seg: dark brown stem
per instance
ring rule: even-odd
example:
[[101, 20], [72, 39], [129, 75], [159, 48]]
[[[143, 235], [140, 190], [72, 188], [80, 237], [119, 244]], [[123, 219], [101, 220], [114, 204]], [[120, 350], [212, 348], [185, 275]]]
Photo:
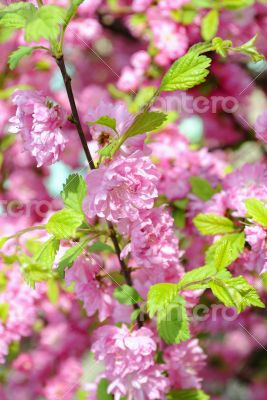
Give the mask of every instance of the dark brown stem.
[[[87, 143], [83, 130], [77, 109], [72, 88], [71, 82], [71, 78], [67, 72], [64, 58], [65, 57], [61, 56], [56, 59], [57, 64], [61, 72], [64, 82], [70, 105], [72, 114], [72, 122], [75, 124], [89, 165], [90, 169], [95, 169], [96, 167], [93, 160], [89, 149]], [[108, 225], [110, 233], [110, 237], [113, 243], [121, 268], [121, 273], [124, 277], [126, 282], [128, 286], [133, 286], [133, 284], [131, 276], [131, 272], [125, 263], [121, 258], [121, 251], [120, 247], [115, 230], [112, 223], [108, 221]], [[140, 328], [143, 324], [140, 314], [137, 318], [137, 323]], [[133, 308], [136, 310], [140, 309], [138, 304], [133, 304]]]

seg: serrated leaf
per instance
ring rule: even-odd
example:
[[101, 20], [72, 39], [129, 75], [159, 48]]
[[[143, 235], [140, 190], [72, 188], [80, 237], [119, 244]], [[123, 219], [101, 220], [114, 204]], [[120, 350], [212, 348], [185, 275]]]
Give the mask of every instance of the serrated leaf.
[[59, 247], [59, 240], [58, 240], [54, 238], [51, 238], [45, 242], [41, 244], [40, 243], [39, 249], [33, 258], [35, 262], [41, 265], [43, 265], [47, 268], [52, 268], [53, 263], [55, 259], [55, 257]]
[[80, 242], [76, 245], [68, 249], [62, 257], [59, 262], [57, 270], [58, 274], [61, 278], [64, 278], [64, 273], [66, 268], [70, 268], [78, 257], [83, 251], [87, 244], [89, 239], [87, 238]]
[[135, 304], [140, 301], [142, 301], [142, 299], [138, 292], [137, 292], [135, 288], [125, 284], [119, 287], [115, 288], [114, 293], [114, 297], [120, 304], [124, 304], [128, 305]]
[[65, 11], [63, 8], [53, 5], [45, 5], [38, 9], [33, 18], [28, 21], [25, 27], [25, 40], [29, 42], [33, 41], [36, 42], [40, 40], [38, 39], [44, 38], [48, 40], [56, 40], [60, 32], [60, 27], [64, 22], [65, 15]]
[[[225, 267], [229, 265], [238, 258], [241, 253], [243, 252], [245, 244], [245, 236], [244, 231], [236, 234], [229, 234], [224, 236], [212, 244], [209, 248], [206, 253], [206, 263], [219, 266], [219, 262], [221, 251], [225, 248], [230, 249], [224, 259], [225, 263]], [[217, 250], [219, 246], [222, 250]], [[215, 258], [215, 253], [216, 255], [216, 261]], [[223, 262], [223, 260], [220, 261]]]
[[144, 112], [136, 116], [132, 124], [123, 135], [123, 140], [126, 140], [127, 138], [153, 131], [161, 127], [165, 120], [166, 120], [167, 116], [166, 114], [159, 112]]
[[102, 379], [101, 379], [99, 383], [97, 388], [96, 399], [99, 400], [112, 400], [113, 398], [113, 396], [112, 395], [107, 393], [108, 388], [109, 384], [108, 380], [104, 378]]
[[61, 196], [64, 203], [65, 207], [74, 210], [78, 213], [83, 213], [82, 206], [83, 201], [86, 195], [87, 187], [86, 189], [86, 184], [82, 176], [77, 174], [72, 174], [67, 178], [66, 182], [63, 186], [63, 191], [61, 192]]
[[264, 308], [265, 306], [260, 299], [258, 294], [254, 288], [247, 282], [243, 276], [239, 276], [239, 277], [223, 280], [216, 279], [210, 282], [210, 287], [215, 297], [217, 297], [223, 304], [227, 306], [236, 308], [237, 312], [239, 313], [245, 310], [249, 306], [253, 305], [259, 307]]
[[159, 336], [168, 344], [177, 344], [188, 339], [189, 339], [190, 335], [188, 319], [186, 312], [185, 303], [184, 299], [180, 296], [177, 296], [176, 304], [173, 303], [164, 307], [165, 308], [161, 309], [157, 316], [157, 328]]
[[92, 245], [88, 247], [88, 251], [94, 253], [102, 253], [100, 252], [109, 253], [114, 253], [114, 249], [109, 245], [105, 243], [98, 241], [92, 244]]
[[214, 10], [209, 11], [204, 17], [201, 22], [201, 32], [202, 38], [206, 41], [210, 41], [216, 34], [218, 29], [219, 21], [219, 14], [217, 10], [213, 9]]
[[247, 211], [248, 216], [250, 217], [256, 222], [264, 227], [267, 227], [267, 208], [265, 204], [261, 201], [255, 198], [250, 198], [245, 201], [245, 203]]
[[201, 390], [195, 389], [181, 389], [179, 390], [173, 390], [168, 394], [167, 395], [167, 400], [208, 400], [211, 398]]
[[107, 115], [103, 115], [105, 116], [102, 116], [96, 120], [94, 121], [87, 122], [87, 124], [91, 125], [95, 125], [96, 124], [111, 128], [113, 130], [116, 132], [116, 119], [112, 118]]
[[205, 201], [209, 200], [213, 195], [215, 192], [213, 188], [207, 180], [197, 176], [194, 176], [190, 177], [190, 182], [192, 189], [192, 193], [198, 197], [202, 200]]
[[79, 5], [80, 5], [85, 1], [83, 0], [71, 0], [70, 5], [66, 13], [66, 15], [64, 21], [64, 26], [67, 26], [70, 21], [75, 15], [78, 9]]
[[33, 18], [37, 11], [37, 8], [33, 4], [26, 2], [17, 2], [19, 3], [14, 3], [4, 8], [0, 9], [0, 25], [9, 28], [15, 28], [19, 29], [24, 27], [29, 19]]
[[174, 300], [177, 295], [178, 291], [177, 286], [176, 284], [168, 283], [160, 283], [150, 287], [147, 298], [147, 301], [148, 311], [151, 318], [158, 312], [167, 305], [171, 303]]
[[181, 58], [174, 63], [165, 75], [163, 79], [160, 87], [160, 91], [164, 91], [185, 90], [189, 89], [205, 81], [206, 76], [209, 74], [208, 66], [209, 67], [211, 63], [211, 59], [203, 55], [199, 55], [191, 51]]
[[229, 219], [223, 216], [222, 216], [215, 214], [205, 214], [199, 213], [193, 220], [193, 222], [196, 227], [202, 235], [214, 235], [228, 233], [233, 232], [235, 229], [233, 222]]
[[49, 233], [54, 235], [58, 239], [69, 239], [75, 236], [77, 228], [81, 225], [84, 219], [82, 215], [70, 209], [65, 209], [60, 211], [59, 211], [52, 215], [46, 225], [46, 229]]
[[191, 290], [202, 289], [208, 287], [208, 285], [206, 285], [205, 281], [207, 281], [211, 278], [216, 275], [217, 272], [214, 266], [210, 265], [205, 265], [205, 266], [194, 269], [188, 272], [182, 277], [178, 283], [178, 286], [179, 290]]
[[20, 46], [17, 50], [13, 51], [9, 56], [8, 61], [9, 66], [11, 70], [14, 70], [22, 58], [32, 54], [33, 48], [25, 46]]
[[0, 19], [0, 26], [3, 26], [7, 28], [15, 28], [19, 29], [24, 27], [26, 22], [24, 17], [20, 15], [10, 14], [5, 14], [7, 15], [3, 15]]

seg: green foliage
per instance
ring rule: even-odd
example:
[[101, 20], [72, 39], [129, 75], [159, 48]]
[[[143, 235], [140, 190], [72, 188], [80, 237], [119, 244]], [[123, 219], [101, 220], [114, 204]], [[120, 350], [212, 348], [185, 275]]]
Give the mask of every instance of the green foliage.
[[111, 158], [120, 146], [120, 144], [119, 139], [115, 139], [108, 144], [108, 145], [103, 148], [101, 148], [98, 152], [102, 157]]
[[232, 41], [228, 40], [224, 40], [219, 37], [215, 37], [212, 42], [213, 47], [215, 52], [219, 54], [220, 56], [225, 57], [227, 56], [228, 52], [231, 48], [232, 44]]
[[212, 10], [206, 14], [204, 18], [202, 18], [201, 25], [201, 32], [202, 38], [206, 41], [210, 41], [216, 34], [218, 29], [219, 21], [219, 15], [218, 10], [214, 9]]
[[254, 37], [247, 42], [240, 46], [235, 48], [232, 48], [232, 50], [236, 52], [241, 53], [250, 57], [253, 62], [257, 62], [263, 60], [265, 56], [258, 52], [258, 51], [255, 46], [256, 41], [257, 39], [257, 35], [254, 36]]
[[196, 227], [202, 235], [214, 235], [228, 233], [233, 232], [235, 229], [233, 222], [229, 219], [225, 217], [215, 214], [205, 214], [199, 213], [193, 220], [193, 222]]
[[99, 383], [97, 388], [96, 399], [99, 400], [112, 400], [113, 398], [113, 396], [112, 395], [107, 393], [107, 388], [108, 390], [109, 383], [107, 379], [103, 378], [104, 379], [101, 379]]
[[141, 297], [134, 287], [124, 284], [114, 290], [114, 297], [119, 303], [128, 305], [135, 304], [143, 299]]
[[36, 11], [34, 16], [27, 21], [25, 28], [25, 40], [29, 42], [33, 41], [36, 42], [43, 38], [53, 41], [57, 40], [58, 36], [60, 32], [60, 25], [62, 25], [64, 21], [65, 15], [65, 11], [63, 8], [53, 5], [45, 5], [40, 8]]
[[49, 301], [53, 304], [57, 304], [59, 297], [59, 288], [57, 283], [54, 279], [50, 279], [47, 283], [47, 294]]
[[62, 257], [59, 262], [57, 270], [58, 274], [61, 278], [64, 278], [65, 270], [66, 268], [70, 268], [78, 257], [83, 251], [85, 248], [87, 244], [89, 239], [87, 238], [80, 242], [76, 245], [69, 248]]
[[86, 122], [90, 125], [98, 124], [103, 126], [108, 127], [112, 129], [117, 133], [116, 126], [116, 119], [110, 117], [106, 115], [102, 116], [94, 121]]
[[236, 308], [237, 312], [239, 313], [245, 310], [249, 306], [253, 305], [259, 307], [264, 308], [265, 306], [260, 299], [255, 289], [246, 281], [244, 277], [240, 276], [239, 277], [223, 280], [217, 279], [217, 278], [210, 282], [210, 287], [215, 297], [217, 297], [225, 306], [232, 307]]
[[223, 8], [229, 9], [231, 10], [235, 10], [248, 7], [254, 4], [255, 2], [255, 0], [218, 0], [219, 5]]
[[245, 201], [245, 203], [247, 211], [247, 215], [252, 218], [255, 222], [263, 226], [263, 227], [267, 227], [267, 208], [265, 204], [261, 201], [255, 198], [250, 198]]
[[156, 87], [152, 86], [141, 87], [133, 101], [129, 104], [129, 108], [130, 112], [135, 113], [139, 112], [142, 108], [143, 107], [150, 102], [154, 95], [156, 91]]
[[167, 400], [208, 400], [211, 398], [201, 390], [193, 389], [181, 389], [179, 390], [174, 390], [170, 392], [167, 396]]
[[157, 317], [157, 328], [159, 336], [168, 344], [177, 344], [188, 339], [189, 339], [190, 335], [188, 319], [186, 312], [185, 301], [181, 296], [177, 296], [173, 303], [166, 306], [159, 311]]
[[59, 240], [58, 240], [54, 238], [50, 238], [50, 239], [43, 243], [39, 246], [38, 245], [39, 249], [36, 253], [33, 258], [35, 262], [41, 265], [43, 265], [47, 268], [51, 269], [53, 265], [53, 263], [55, 259], [56, 254], [59, 248]]
[[38, 41], [42, 38], [53, 41], [57, 40], [60, 30], [60, 25], [64, 23], [65, 13], [64, 8], [52, 5], [46, 5], [39, 8], [34, 7], [31, 3], [25, 2], [19, 2], [11, 5], [0, 10], [0, 25], [9, 28], [25, 28], [25, 40], [29, 42], [34, 41]]
[[84, 0], [71, 0], [69, 8], [67, 10], [66, 15], [64, 21], [64, 26], [66, 27], [70, 21], [75, 15], [78, 9], [79, 5], [83, 3]]
[[161, 127], [167, 117], [166, 114], [159, 112], [148, 112], [148, 111], [137, 115], [131, 125], [124, 134], [123, 136], [123, 140], [124, 142], [127, 138], [153, 131]]
[[111, 254], [109, 253], [114, 253], [114, 249], [109, 245], [105, 243], [98, 241], [92, 244], [92, 245], [88, 247], [88, 251], [94, 253], [106, 253]]
[[209, 280], [216, 275], [217, 272], [213, 265], [206, 265], [205, 266], [194, 269], [186, 273], [181, 279], [178, 283], [178, 289], [181, 290], [192, 290], [201, 289], [209, 287], [208, 284]]
[[76, 231], [78, 227], [82, 224], [84, 218], [82, 214], [77, 213], [72, 210], [67, 208], [57, 212], [51, 216], [47, 224], [46, 225], [46, 229], [49, 233], [54, 235], [58, 239], [70, 239], [76, 236]]
[[0, 239], [0, 248], [10, 239], [7, 237], [3, 237], [1, 238]]
[[150, 287], [147, 298], [147, 305], [149, 314], [151, 318], [158, 312], [160, 311], [169, 304], [175, 299], [178, 293], [178, 289], [176, 284], [166, 283], [160, 283]]
[[190, 178], [190, 182], [192, 189], [192, 193], [201, 199], [201, 200], [206, 201], [210, 199], [213, 195], [216, 192], [207, 180], [197, 176], [193, 176], [191, 177]]
[[83, 214], [82, 205], [84, 199], [86, 194], [86, 184], [82, 176], [81, 176], [77, 174], [73, 174], [68, 177], [66, 182], [63, 186], [63, 191], [61, 192], [61, 196], [63, 200], [65, 207], [73, 210], [79, 213]]
[[[224, 236], [212, 244], [209, 248], [206, 253], [206, 261], [208, 264], [212, 264], [218, 267], [219, 262], [222, 266], [223, 261], [225, 267], [229, 265], [238, 258], [241, 253], [243, 252], [245, 243], [245, 236], [244, 232], [233, 234], [229, 234]], [[223, 255], [223, 249], [227, 250], [227, 255]]]
[[9, 304], [7, 303], [0, 303], [0, 322], [4, 323], [6, 322], [8, 318], [9, 308]]
[[11, 70], [14, 70], [22, 58], [32, 54], [33, 49], [32, 47], [24, 46], [20, 46], [17, 50], [13, 51], [9, 56], [8, 61], [9, 66]]
[[160, 91], [164, 91], [185, 90], [189, 89], [205, 81], [206, 76], [209, 74], [208, 66], [209, 67], [211, 63], [211, 59], [203, 55], [200, 55], [193, 51], [190, 51], [185, 55], [175, 62], [173, 64], [169, 70], [168, 70], [163, 79], [160, 87]]

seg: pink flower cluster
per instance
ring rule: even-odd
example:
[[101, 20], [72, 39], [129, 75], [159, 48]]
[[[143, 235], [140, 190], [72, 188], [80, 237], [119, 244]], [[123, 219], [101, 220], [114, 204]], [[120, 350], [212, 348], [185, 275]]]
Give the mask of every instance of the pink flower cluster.
[[77, 259], [71, 268], [66, 270], [65, 279], [67, 284], [75, 283], [75, 292], [78, 299], [82, 301], [88, 316], [93, 316], [97, 310], [98, 312], [99, 321], [103, 321], [111, 314], [112, 302], [112, 295], [111, 288], [107, 281], [101, 280], [100, 271], [101, 273], [101, 259], [95, 255], [91, 255], [90, 258], [81, 256]]
[[66, 113], [59, 105], [55, 105], [51, 100], [39, 92], [17, 90], [13, 96], [13, 103], [17, 108], [15, 116], [10, 119], [11, 124], [10, 131], [13, 133], [21, 133], [23, 140], [25, 149], [29, 151], [36, 159], [38, 167], [45, 165], [49, 165], [57, 161], [67, 142], [62, 133], [62, 127], [66, 120]]
[[125, 396], [139, 400], [157, 400], [165, 398], [164, 394], [167, 392], [168, 384], [167, 378], [162, 375], [164, 368], [160, 365], [156, 365], [154, 359], [156, 348], [156, 342], [154, 341], [152, 331], [144, 327], [138, 330], [131, 331], [124, 325], [120, 328], [113, 326], [105, 326], [100, 328], [95, 332], [97, 340], [93, 343], [92, 350], [95, 355], [96, 360], [105, 362], [105, 376], [109, 381], [108, 392], [114, 395], [115, 400], [119, 400]]

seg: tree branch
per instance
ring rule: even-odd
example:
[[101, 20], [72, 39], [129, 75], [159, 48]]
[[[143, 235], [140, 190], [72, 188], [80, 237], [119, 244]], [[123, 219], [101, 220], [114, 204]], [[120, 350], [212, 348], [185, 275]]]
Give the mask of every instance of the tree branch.
[[[70, 105], [73, 119], [73, 123], [76, 125], [77, 131], [79, 135], [90, 169], [95, 169], [96, 167], [93, 160], [89, 149], [87, 143], [83, 130], [77, 109], [72, 88], [71, 82], [71, 78], [67, 72], [65, 63], [63, 55], [56, 59], [57, 64], [61, 72], [64, 82]], [[107, 221], [110, 233], [110, 237], [113, 243], [121, 268], [121, 273], [124, 277], [126, 282], [129, 286], [133, 286], [133, 284], [131, 276], [131, 272], [125, 263], [121, 258], [121, 250], [113, 224], [109, 221]], [[143, 324], [143, 320], [142, 322], [140, 314], [137, 318], [137, 323], [140, 328]], [[138, 311], [140, 308], [138, 304], [133, 304], [133, 308]]]

